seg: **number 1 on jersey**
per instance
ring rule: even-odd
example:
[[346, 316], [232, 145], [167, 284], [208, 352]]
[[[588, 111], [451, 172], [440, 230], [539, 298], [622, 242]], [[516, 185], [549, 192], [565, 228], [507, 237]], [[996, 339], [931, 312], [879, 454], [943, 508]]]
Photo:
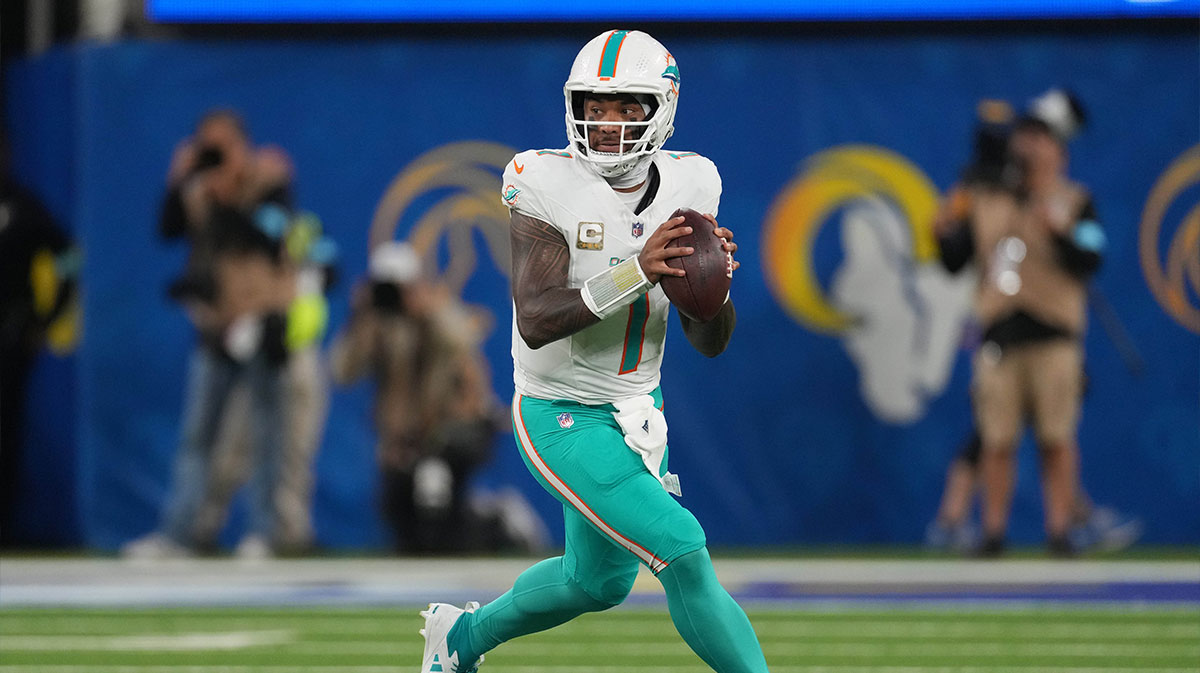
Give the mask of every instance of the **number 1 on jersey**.
[[648, 293], [643, 293], [629, 305], [629, 313], [622, 357], [618, 375], [631, 373], [636, 371], [641, 360], [646, 328], [650, 311]]

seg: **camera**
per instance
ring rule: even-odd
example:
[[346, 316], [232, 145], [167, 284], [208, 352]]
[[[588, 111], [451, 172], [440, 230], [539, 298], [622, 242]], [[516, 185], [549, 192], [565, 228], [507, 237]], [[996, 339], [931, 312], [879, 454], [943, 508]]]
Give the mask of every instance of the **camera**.
[[168, 298], [178, 303], [198, 302], [208, 304], [212, 304], [216, 301], [217, 293], [216, 283], [211, 274], [201, 272], [195, 269], [188, 269], [181, 275], [170, 282], [167, 289]]
[[1023, 162], [1009, 152], [1009, 140], [1014, 128], [1014, 116], [1011, 106], [1006, 102], [998, 100], [983, 100], [977, 108], [978, 123], [974, 132], [973, 153], [963, 175], [963, 180], [968, 183], [981, 185], [1016, 193], [1021, 192], [1026, 172]]
[[225, 160], [224, 152], [221, 148], [214, 146], [205, 146], [200, 148], [197, 153], [192, 172], [196, 173], [220, 166]]
[[402, 315], [404, 311], [404, 287], [394, 282], [377, 280], [371, 283], [371, 301], [373, 308], [383, 314], [396, 315]]

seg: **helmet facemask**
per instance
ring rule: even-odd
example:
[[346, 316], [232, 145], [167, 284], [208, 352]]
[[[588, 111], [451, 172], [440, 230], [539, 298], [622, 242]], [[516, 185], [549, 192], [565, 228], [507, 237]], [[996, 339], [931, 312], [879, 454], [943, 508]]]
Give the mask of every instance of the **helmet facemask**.
[[[654, 94], [622, 92], [597, 92], [585, 90], [573, 90], [568, 92], [569, 107], [566, 121], [569, 139], [573, 148], [584, 158], [592, 163], [603, 177], [614, 177], [622, 175], [633, 169], [643, 157], [649, 157], [661, 146], [669, 132], [663, 134], [661, 120], [655, 114], [664, 107]], [[633, 105], [640, 105], [646, 115], [642, 121], [588, 121], [584, 106], [585, 99], [611, 100], [617, 97], [631, 99]], [[619, 139], [619, 151], [611, 152], [593, 149], [590, 140], [596, 134], [610, 134]]]
[[[654, 38], [639, 31], [613, 30], [600, 34], [587, 43], [576, 57], [564, 88], [567, 135], [572, 149], [606, 179], [629, 177], [642, 168], [647, 168], [653, 154], [663, 146], [672, 133], [679, 92], [679, 71], [670, 53]], [[641, 104], [645, 113], [644, 121], [588, 122], [583, 103], [587, 96], [603, 99], [615, 96], [629, 97]], [[613, 127], [620, 129], [620, 142], [610, 151], [593, 150], [588, 138], [603, 130], [608, 134]]]

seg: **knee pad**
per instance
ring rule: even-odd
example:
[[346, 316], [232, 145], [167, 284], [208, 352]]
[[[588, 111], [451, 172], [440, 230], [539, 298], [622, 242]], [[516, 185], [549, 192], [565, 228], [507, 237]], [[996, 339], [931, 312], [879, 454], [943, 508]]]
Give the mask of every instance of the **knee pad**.
[[579, 559], [569, 552], [560, 558], [562, 577], [569, 590], [579, 595], [581, 601], [591, 603], [585, 611], [597, 611], [613, 607], [623, 602], [631, 591], [639, 570], [639, 565], [635, 558], [610, 558], [593, 556], [585, 559], [581, 567]]
[[698, 550], [706, 548], [706, 536], [702, 527], [695, 517], [687, 509], [679, 508], [668, 520], [663, 522], [658, 545], [654, 550], [658, 556], [669, 564], [682, 557]]
[[659, 575], [668, 571], [677, 583], [686, 587], [700, 587], [715, 579], [715, 573], [710, 556], [706, 547], [702, 547], [680, 556], [671, 562]]
[[593, 600], [598, 603], [601, 610], [621, 604], [631, 592], [638, 573], [638, 566], [634, 565], [628, 570], [605, 577], [592, 577], [573, 580], [573, 582]]

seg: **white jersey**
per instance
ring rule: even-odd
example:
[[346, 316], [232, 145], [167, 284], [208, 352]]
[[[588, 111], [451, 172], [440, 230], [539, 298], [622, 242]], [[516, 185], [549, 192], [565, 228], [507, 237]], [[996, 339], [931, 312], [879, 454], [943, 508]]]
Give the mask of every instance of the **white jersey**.
[[[569, 150], [531, 150], [517, 154], [504, 171], [502, 198], [511, 209], [553, 225], [563, 236], [569, 248], [568, 288], [581, 288], [586, 279], [638, 253], [651, 233], [680, 207], [717, 215], [721, 190], [721, 180], [713, 162], [695, 153], [658, 150], [653, 160], [661, 179], [655, 197], [645, 209], [635, 215], [603, 178]], [[515, 388], [519, 394], [545, 399], [568, 399], [587, 404], [611, 403], [651, 392], [658, 386], [670, 303], [658, 285], [629, 306], [599, 323], [533, 351], [519, 335], [514, 311], [512, 334]]]

